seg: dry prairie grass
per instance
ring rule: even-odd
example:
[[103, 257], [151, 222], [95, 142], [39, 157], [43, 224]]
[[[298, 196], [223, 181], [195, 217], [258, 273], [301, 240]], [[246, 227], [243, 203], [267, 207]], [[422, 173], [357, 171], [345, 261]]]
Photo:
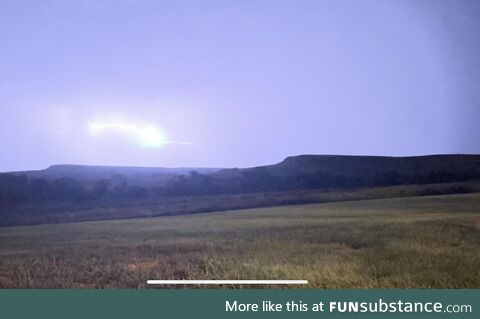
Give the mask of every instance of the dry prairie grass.
[[276, 207], [179, 216], [0, 228], [0, 288], [145, 288], [147, 279], [308, 279], [309, 287], [330, 288], [368, 288], [372, 287], [423, 288], [480, 288], [480, 231], [478, 227], [480, 212], [480, 194], [473, 194], [387, 199]]

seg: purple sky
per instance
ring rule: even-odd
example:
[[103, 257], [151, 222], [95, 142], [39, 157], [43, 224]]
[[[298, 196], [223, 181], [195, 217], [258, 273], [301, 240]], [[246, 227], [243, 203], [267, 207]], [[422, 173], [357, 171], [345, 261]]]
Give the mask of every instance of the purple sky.
[[317, 154], [413, 155], [439, 153], [480, 153], [480, 2], [475, 0], [337, 1], [262, 1], [46, 0], [1, 0], [0, 8], [0, 171], [34, 169], [60, 163], [177, 167], [182, 166], [243, 167], [275, 163], [290, 155]]

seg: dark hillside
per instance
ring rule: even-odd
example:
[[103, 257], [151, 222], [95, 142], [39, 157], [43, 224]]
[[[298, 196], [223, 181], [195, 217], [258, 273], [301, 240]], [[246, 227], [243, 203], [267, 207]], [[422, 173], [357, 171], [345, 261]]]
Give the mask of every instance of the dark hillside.
[[[480, 176], [480, 155], [442, 155], [410, 157], [345, 156], [323, 155], [302, 155], [287, 158], [278, 164], [251, 168], [218, 170], [212, 169], [181, 168], [177, 169], [158, 168], [57, 165], [41, 171], [6, 173], [0, 174], [0, 225], [75, 220], [189, 213], [227, 209], [350, 199], [428, 195], [479, 192]], [[144, 212], [147, 206], [155, 207], [154, 212]], [[304, 191], [313, 191], [315, 195], [305, 195]], [[391, 186], [398, 187], [387, 190], [379, 189]], [[344, 195], [351, 192], [355, 195]]]
[[[351, 156], [323, 155], [302, 155], [287, 158], [279, 164], [245, 169], [229, 169], [220, 171], [209, 176], [209, 184], [211, 191], [220, 192], [231, 192], [235, 193], [265, 191], [279, 191], [299, 189], [346, 188], [416, 184], [443, 183], [475, 180], [480, 179], [480, 155], [440, 155], [409, 157]], [[195, 184], [192, 179], [190, 184]]]

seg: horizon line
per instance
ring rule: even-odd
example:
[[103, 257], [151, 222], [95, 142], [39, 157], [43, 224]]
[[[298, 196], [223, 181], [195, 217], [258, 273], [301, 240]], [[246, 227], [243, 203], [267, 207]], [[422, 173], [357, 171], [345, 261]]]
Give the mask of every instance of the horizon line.
[[480, 153], [467, 153], [434, 153], [418, 155], [377, 155], [355, 154], [320, 154], [308, 153], [286, 156], [281, 161], [273, 163], [262, 164], [254, 166], [203, 166], [148, 166], [126, 165], [121, 165], [113, 164], [115, 165], [101, 164], [74, 164], [70, 163], [56, 164], [51, 164], [44, 168], [16, 170], [0, 170], [0, 174], [5, 173], [15, 173], [24, 172], [41, 171], [56, 166], [75, 166], [98, 167], [128, 168], [140, 168], [163, 169], [232, 169], [236, 168], [240, 169], [245, 168], [250, 168], [273, 165], [280, 163], [289, 158], [304, 156], [332, 156], [355, 157], [376, 157], [399, 158], [424, 157], [435, 156], [480, 156]]

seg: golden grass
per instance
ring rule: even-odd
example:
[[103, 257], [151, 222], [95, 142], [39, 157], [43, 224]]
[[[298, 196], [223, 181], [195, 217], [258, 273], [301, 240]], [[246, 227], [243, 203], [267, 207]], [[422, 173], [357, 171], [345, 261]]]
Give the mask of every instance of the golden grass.
[[472, 194], [372, 200], [264, 208], [193, 215], [32, 226], [0, 228], [0, 287], [38, 287], [61, 288], [81, 287], [104, 288], [144, 288], [148, 279], [308, 279], [310, 287], [333, 288], [407, 287], [412, 288], [480, 288], [480, 230], [478, 226], [480, 218], [480, 194]]

